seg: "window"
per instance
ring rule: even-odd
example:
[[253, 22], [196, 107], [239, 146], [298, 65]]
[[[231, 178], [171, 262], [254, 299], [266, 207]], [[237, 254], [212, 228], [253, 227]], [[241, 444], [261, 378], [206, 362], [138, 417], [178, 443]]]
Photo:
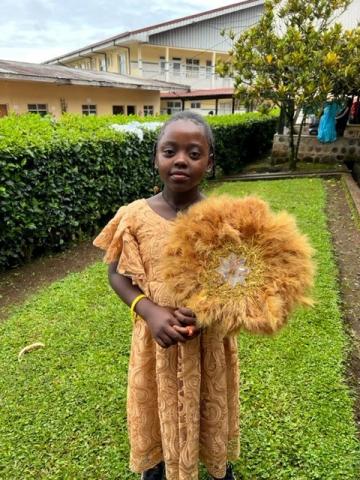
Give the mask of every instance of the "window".
[[198, 77], [199, 75], [199, 71], [200, 63], [199, 59], [189, 58], [187, 58], [186, 61], [186, 76], [189, 77]]
[[113, 105], [112, 110], [113, 108], [113, 115], [123, 115], [124, 113], [124, 106], [120, 105]]
[[166, 63], [165, 58], [164, 56], [160, 56], [160, 71], [161, 73], [165, 73], [166, 67]]
[[232, 101], [221, 101], [220, 99], [218, 106], [218, 114], [228, 114], [232, 113]]
[[135, 115], [136, 111], [135, 110], [135, 106], [133, 105], [128, 105], [127, 108], [127, 115]]
[[153, 105], [144, 105], [144, 116], [153, 116], [154, 114], [154, 109]]
[[119, 66], [119, 73], [122, 74], [127, 74], [127, 60], [126, 53], [122, 53], [118, 56]]
[[166, 113], [170, 115], [177, 112], [181, 111], [182, 109], [181, 101], [168, 101], [167, 104], [167, 111]]
[[173, 63], [172, 64], [173, 75], [176, 76], [180, 76], [181, 72], [181, 58], [175, 57], [173, 57], [172, 60]]
[[28, 104], [28, 112], [31, 113], [37, 113], [41, 115], [42, 116], [46, 115], [48, 113], [47, 106], [46, 104]]
[[63, 113], [67, 112], [67, 103], [65, 99], [65, 98], [61, 97], [63, 98], [60, 98], [60, 105], [61, 113]]
[[199, 102], [191, 102], [191, 109], [200, 109], [201, 107], [201, 103]]
[[85, 115], [96, 115], [97, 113], [97, 106], [95, 105], [82, 105], [82, 114]]
[[111, 67], [112, 65], [112, 54], [108, 54], [106, 58], [107, 66], [107, 67]]
[[211, 60], [207, 60], [206, 63], [206, 78], [211, 78], [212, 76], [213, 71], [212, 62]]

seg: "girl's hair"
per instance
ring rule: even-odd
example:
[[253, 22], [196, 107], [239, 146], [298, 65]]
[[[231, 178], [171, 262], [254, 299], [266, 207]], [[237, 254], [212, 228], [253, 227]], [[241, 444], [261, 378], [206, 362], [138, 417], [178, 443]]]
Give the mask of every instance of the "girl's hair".
[[209, 155], [212, 159], [212, 175], [214, 178], [215, 168], [215, 152], [214, 137], [211, 128], [208, 123], [204, 120], [202, 116], [192, 111], [182, 111], [175, 114], [168, 119], [163, 125], [160, 131], [157, 139], [153, 149], [153, 166], [154, 168], [158, 144], [164, 133], [168, 125], [177, 121], [182, 120], [186, 120], [190, 121], [203, 128], [205, 136], [207, 140], [209, 148]]

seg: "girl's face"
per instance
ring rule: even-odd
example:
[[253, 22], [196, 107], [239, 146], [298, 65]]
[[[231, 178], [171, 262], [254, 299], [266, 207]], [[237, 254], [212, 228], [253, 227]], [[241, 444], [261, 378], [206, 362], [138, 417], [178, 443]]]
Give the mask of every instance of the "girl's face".
[[173, 191], [182, 192], [190, 190], [199, 184], [207, 171], [212, 165], [212, 160], [209, 156], [209, 145], [203, 127], [189, 120], [184, 120], [180, 119], [167, 126], [158, 144], [155, 164], [158, 168], [160, 177], [166, 186]]

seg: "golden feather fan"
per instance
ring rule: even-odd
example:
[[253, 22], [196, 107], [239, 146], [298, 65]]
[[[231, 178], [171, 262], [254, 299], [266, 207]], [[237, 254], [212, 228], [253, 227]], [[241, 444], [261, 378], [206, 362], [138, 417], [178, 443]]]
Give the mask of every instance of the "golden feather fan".
[[162, 275], [176, 307], [186, 306], [195, 311], [200, 327], [215, 326], [222, 334], [237, 334], [241, 329], [261, 333], [272, 333], [277, 331], [286, 323], [290, 313], [296, 305], [311, 305], [312, 301], [306, 294], [313, 284], [314, 266], [312, 259], [313, 251], [305, 235], [300, 233], [292, 216], [285, 212], [273, 213], [265, 202], [255, 197], [249, 197], [237, 199], [226, 196], [211, 197], [194, 205], [185, 213], [180, 215], [173, 224], [161, 266]]

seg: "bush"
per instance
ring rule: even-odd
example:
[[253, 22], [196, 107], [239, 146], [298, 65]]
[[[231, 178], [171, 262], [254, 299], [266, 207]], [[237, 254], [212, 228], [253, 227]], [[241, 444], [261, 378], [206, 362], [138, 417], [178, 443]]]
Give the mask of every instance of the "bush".
[[[60, 250], [71, 241], [92, 234], [112, 216], [119, 205], [128, 203], [136, 198], [149, 196], [153, 191], [154, 177], [151, 156], [157, 132], [145, 130], [143, 142], [134, 134], [116, 132], [108, 126], [113, 123], [126, 123], [135, 119], [139, 121], [163, 120], [167, 117], [142, 118], [119, 116], [100, 117], [64, 115], [58, 123], [51, 118], [29, 114], [21, 116], [8, 116], [0, 121], [0, 270], [24, 262], [43, 252]], [[225, 174], [240, 171], [243, 165], [269, 148], [275, 128], [275, 118], [256, 114], [211, 117], [209, 121], [214, 130], [218, 165]]]
[[277, 116], [263, 115], [257, 113], [229, 115], [210, 118], [209, 122], [214, 132], [216, 151], [216, 161], [225, 175], [239, 173], [246, 164], [250, 163], [260, 156], [267, 152], [271, 148], [273, 138], [276, 128]]

